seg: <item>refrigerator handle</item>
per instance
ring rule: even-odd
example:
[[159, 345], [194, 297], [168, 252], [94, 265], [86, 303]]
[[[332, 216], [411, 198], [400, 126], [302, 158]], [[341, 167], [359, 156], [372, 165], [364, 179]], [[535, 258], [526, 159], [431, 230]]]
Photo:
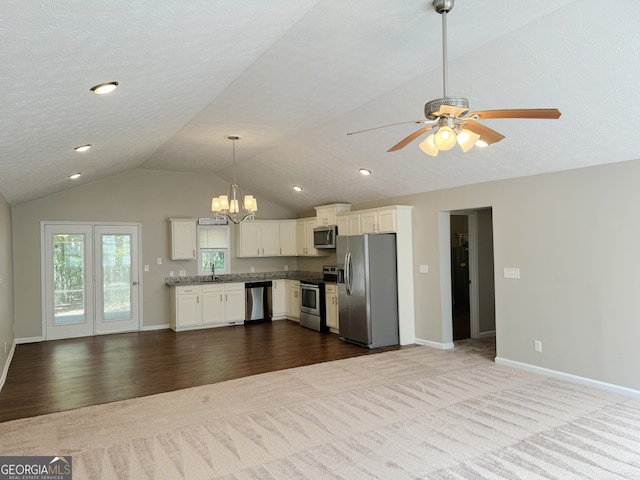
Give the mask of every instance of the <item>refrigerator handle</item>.
[[351, 253], [347, 252], [345, 259], [345, 283], [347, 295], [351, 297], [352, 289], [351, 291], [352, 284], [352, 280], [351, 276], [352, 272]]

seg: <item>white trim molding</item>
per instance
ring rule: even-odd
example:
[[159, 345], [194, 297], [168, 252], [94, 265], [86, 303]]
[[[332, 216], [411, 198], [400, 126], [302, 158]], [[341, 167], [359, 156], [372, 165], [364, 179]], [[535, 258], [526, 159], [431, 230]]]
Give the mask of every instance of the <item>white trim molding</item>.
[[503, 365], [557, 379], [563, 380], [568, 382], [599, 389], [635, 398], [640, 398], [640, 390], [633, 389], [592, 379], [587, 378], [545, 368], [506, 359], [497, 356], [494, 363]]
[[2, 376], [0, 378], [0, 391], [1, 391], [5, 383], [8, 373], [9, 367], [11, 363], [15, 350], [16, 345], [16, 341], [14, 340], [12, 344], [11, 348], [2, 372]]
[[30, 337], [16, 338], [15, 341], [16, 344], [22, 344], [35, 343], [45, 341], [45, 340], [44, 336], [40, 336], [36, 337]]
[[453, 342], [443, 343], [435, 342], [427, 340], [416, 338], [415, 341], [416, 344], [444, 350], [454, 349], [454, 344]]
[[170, 328], [169, 324], [164, 324], [160, 325], [156, 325], [146, 326], [143, 325], [141, 329], [143, 331], [153, 331], [169, 329]]

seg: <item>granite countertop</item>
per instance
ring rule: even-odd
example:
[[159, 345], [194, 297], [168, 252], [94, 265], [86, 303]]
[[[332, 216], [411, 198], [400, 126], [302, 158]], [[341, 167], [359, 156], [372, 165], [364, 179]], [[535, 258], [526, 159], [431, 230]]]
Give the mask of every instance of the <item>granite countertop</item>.
[[322, 280], [323, 276], [322, 272], [301, 271], [276, 271], [274, 272], [251, 273], [229, 274], [217, 275], [214, 282], [211, 275], [173, 277], [165, 277], [165, 284], [168, 286], [182, 286], [212, 284], [213, 283], [220, 284], [225, 283], [250, 282], [287, 279], [294, 280]]

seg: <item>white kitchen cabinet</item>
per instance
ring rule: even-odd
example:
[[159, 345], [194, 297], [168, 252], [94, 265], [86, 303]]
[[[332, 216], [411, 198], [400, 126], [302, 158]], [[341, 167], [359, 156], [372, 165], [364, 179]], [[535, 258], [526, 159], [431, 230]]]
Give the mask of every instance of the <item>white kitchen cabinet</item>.
[[338, 228], [338, 235], [345, 235], [345, 236], [350, 234], [349, 231], [348, 216], [346, 215], [339, 215], [336, 220], [336, 224]]
[[196, 219], [170, 219], [171, 227], [171, 260], [189, 260], [196, 259]]
[[177, 287], [175, 294], [175, 329], [173, 325], [172, 328], [177, 331], [178, 329], [196, 327], [200, 326], [202, 322], [202, 310], [200, 300], [201, 291], [200, 287]]
[[330, 284], [326, 284], [325, 287], [326, 309], [326, 322], [331, 332], [338, 333], [339, 323], [338, 317], [339, 313], [338, 294], [337, 285]]
[[245, 289], [244, 283], [231, 283], [227, 284], [218, 284], [175, 287], [175, 291], [171, 301], [171, 307], [170, 328], [176, 331], [222, 326], [237, 323], [243, 323], [245, 318], [245, 301], [244, 297]]
[[280, 256], [280, 230], [278, 221], [246, 221], [239, 224], [236, 231], [237, 235], [236, 244], [236, 257], [249, 257]]
[[274, 320], [285, 319], [287, 316], [287, 296], [286, 285], [285, 280], [272, 280], [272, 319]]
[[299, 281], [289, 280], [285, 280], [287, 293], [287, 299], [286, 297], [287, 305], [287, 317], [294, 320], [299, 321], [300, 317], [300, 285]]
[[297, 222], [294, 220], [285, 220], [279, 222], [280, 256], [297, 256], [297, 235], [296, 226]]
[[350, 211], [352, 205], [348, 204], [339, 204], [334, 204], [316, 207], [316, 216], [317, 226], [337, 225], [337, 214]]
[[360, 213], [360, 220], [361, 232], [362, 234], [371, 233], [392, 233], [396, 232], [396, 209], [381, 209], [379, 210], [369, 210]]
[[312, 217], [311, 218], [301, 219], [298, 220], [296, 225], [297, 251], [298, 256], [318, 256], [318, 250], [314, 248], [313, 230], [316, 225], [316, 219]]
[[243, 323], [245, 319], [245, 283], [233, 283], [231, 284], [225, 284], [224, 288], [225, 314], [224, 323], [228, 324], [235, 322]]

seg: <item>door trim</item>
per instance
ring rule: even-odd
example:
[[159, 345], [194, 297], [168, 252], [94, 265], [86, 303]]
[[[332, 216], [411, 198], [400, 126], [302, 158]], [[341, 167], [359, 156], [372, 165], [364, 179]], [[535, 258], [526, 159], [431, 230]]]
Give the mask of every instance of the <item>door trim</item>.
[[[41, 301], [41, 339], [47, 341], [47, 327], [46, 323], [47, 317], [45, 296], [46, 288], [46, 266], [45, 262], [46, 254], [45, 226], [50, 225], [66, 225], [75, 226], [84, 225], [91, 226], [92, 230], [95, 230], [95, 226], [134, 226], [137, 230], [137, 246], [138, 268], [139, 275], [138, 282], [139, 299], [137, 303], [138, 317], [138, 327], [136, 331], [143, 331], [143, 287], [142, 242], [142, 223], [138, 222], [109, 222], [87, 221], [40, 221], [40, 281], [41, 289], [40, 293]], [[92, 283], [95, 290], [95, 279], [92, 279]], [[92, 336], [96, 336], [94, 324], [94, 332]], [[106, 332], [109, 333], [121, 333], [119, 332]]]

